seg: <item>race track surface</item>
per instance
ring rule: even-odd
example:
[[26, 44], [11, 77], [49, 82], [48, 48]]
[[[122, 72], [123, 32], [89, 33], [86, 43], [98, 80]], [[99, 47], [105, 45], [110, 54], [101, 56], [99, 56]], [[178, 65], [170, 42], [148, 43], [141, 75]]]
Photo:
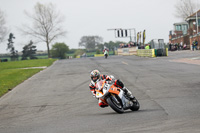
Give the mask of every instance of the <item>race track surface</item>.
[[[169, 53], [169, 57], [148, 58], [133, 56], [109, 56], [107, 60], [102, 57], [61, 60], [57, 61], [52, 65], [24, 82], [2, 97], [0, 99], [0, 133], [100, 133], [134, 133], [173, 133], [177, 132], [186, 133], [200, 133], [200, 127], [200, 65], [197, 63], [191, 63], [191, 61], [197, 62], [200, 61], [200, 55], [198, 51], [177, 51]], [[141, 106], [140, 110], [136, 112], [128, 110], [123, 114], [118, 114], [109, 107], [105, 108], [100, 108], [96, 99], [92, 97], [88, 87], [90, 80], [90, 73], [93, 69], [97, 69], [103, 74], [113, 75], [117, 78], [122, 80], [126, 87], [129, 88], [139, 101]]]

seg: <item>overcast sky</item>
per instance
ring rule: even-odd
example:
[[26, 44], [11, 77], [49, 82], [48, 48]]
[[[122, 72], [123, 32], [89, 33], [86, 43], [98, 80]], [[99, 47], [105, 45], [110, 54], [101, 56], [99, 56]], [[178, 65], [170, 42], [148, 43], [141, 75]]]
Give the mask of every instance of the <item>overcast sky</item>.
[[[6, 19], [7, 25], [12, 33], [15, 35], [14, 46], [18, 51], [22, 51], [22, 47], [27, 44], [31, 40], [35, 39], [20, 35], [22, 34], [16, 28], [21, 26], [25, 23], [28, 23], [26, 15], [25, 16], [24, 11], [31, 13], [33, 13], [33, 9], [37, 2], [44, 4], [51, 3], [56, 6], [56, 10], [58, 10], [65, 18], [63, 25], [67, 33], [66, 37], [56, 40], [56, 42], [64, 42], [71, 48], [79, 48], [78, 45], [81, 37], [87, 35], [97, 35], [103, 37], [104, 42], [115, 41], [123, 41], [128, 42], [131, 38], [115, 38], [114, 31], [109, 31], [106, 29], [121, 28], [135, 28], [137, 33], [146, 29], [146, 42], [147, 42], [153, 39], [164, 39], [165, 42], [168, 42], [169, 31], [173, 29], [173, 23], [181, 22], [182, 21], [174, 16], [175, 9], [175, 5], [178, 0], [0, 0], [0, 8], [6, 15]], [[4, 43], [0, 43], [0, 53], [6, 53], [7, 42], [2, 42]], [[36, 44], [38, 50], [46, 50], [46, 43]]]

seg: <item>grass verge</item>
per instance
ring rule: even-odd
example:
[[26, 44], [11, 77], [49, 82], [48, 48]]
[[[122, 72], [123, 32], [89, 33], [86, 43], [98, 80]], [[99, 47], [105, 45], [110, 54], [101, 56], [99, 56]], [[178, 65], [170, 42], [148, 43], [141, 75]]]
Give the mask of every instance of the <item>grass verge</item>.
[[[4, 62], [0, 63], [0, 97], [6, 93], [10, 90], [11, 90], [16, 86], [33, 75], [44, 69], [39, 68], [35, 69], [31, 68], [32, 67], [36, 67], [49, 66], [56, 60], [54, 59], [38, 59], [36, 60], [26, 60], [22, 61]], [[30, 67], [30, 69], [18, 69], [21, 68], [27, 68]]]

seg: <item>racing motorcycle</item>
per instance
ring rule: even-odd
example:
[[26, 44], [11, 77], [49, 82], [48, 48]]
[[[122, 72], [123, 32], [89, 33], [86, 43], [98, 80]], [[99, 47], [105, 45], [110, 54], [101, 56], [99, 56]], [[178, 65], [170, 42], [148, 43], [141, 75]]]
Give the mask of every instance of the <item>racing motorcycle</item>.
[[108, 55], [108, 51], [106, 50], [105, 49], [104, 54], [105, 59], [107, 59]]
[[140, 106], [140, 105], [137, 99], [136, 98], [132, 100], [128, 97], [126, 96], [124, 91], [118, 87], [114, 86], [114, 84], [112, 82], [103, 80], [101, 80], [97, 82], [96, 87], [96, 98], [100, 98], [105, 104], [109, 105], [112, 109], [118, 113], [124, 113], [124, 110], [131, 109], [129, 110], [135, 111], [139, 110]]

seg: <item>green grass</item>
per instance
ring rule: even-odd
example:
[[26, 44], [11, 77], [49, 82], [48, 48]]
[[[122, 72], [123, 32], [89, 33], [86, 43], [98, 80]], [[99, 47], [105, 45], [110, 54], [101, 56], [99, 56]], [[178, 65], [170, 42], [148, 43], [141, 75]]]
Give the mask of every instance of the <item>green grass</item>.
[[21, 68], [34, 67], [49, 66], [56, 60], [54, 59], [39, 59], [37, 60], [26, 60], [22, 61], [4, 62], [0, 63], [0, 97], [19, 84], [33, 75], [42, 70], [41, 68], [35, 69], [29, 68], [31, 69], [19, 69]]
[[[48, 59], [48, 55], [37, 55], [34, 57], [37, 57], [39, 59]], [[6, 60], [11, 61], [10, 57], [8, 56], [4, 57], [0, 57], [0, 59], [8, 59]], [[22, 57], [20, 55], [18, 58], [19, 62], [20, 61]], [[28, 57], [28, 59], [29, 59], [29, 58]]]

